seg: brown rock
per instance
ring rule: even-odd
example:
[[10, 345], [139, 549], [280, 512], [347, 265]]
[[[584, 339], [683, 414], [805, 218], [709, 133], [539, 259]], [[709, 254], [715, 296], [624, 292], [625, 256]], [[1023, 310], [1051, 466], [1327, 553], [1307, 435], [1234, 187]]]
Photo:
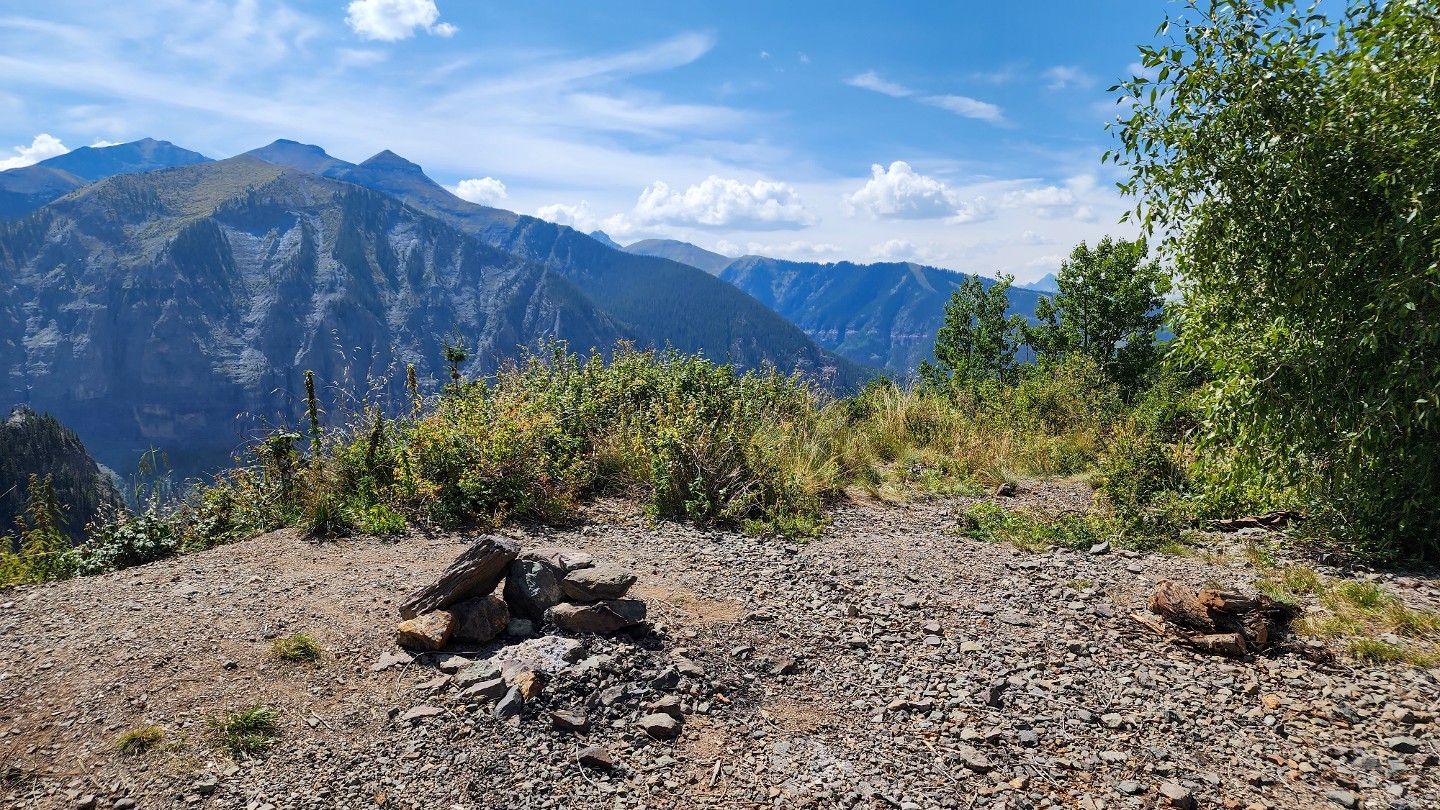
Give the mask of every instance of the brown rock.
[[636, 724], [649, 735], [657, 739], [672, 739], [680, 735], [681, 729], [681, 721], [669, 714], [661, 713], [655, 713], [641, 717]]
[[587, 604], [563, 603], [552, 608], [546, 614], [546, 620], [563, 631], [575, 633], [591, 633], [599, 635], [607, 635], [643, 622], [646, 617], [646, 607], [643, 601], [636, 599], [622, 599], [600, 601]]
[[494, 593], [481, 597], [470, 599], [452, 606], [449, 610], [455, 617], [455, 627], [451, 641], [473, 644], [485, 644], [507, 630], [511, 618], [506, 602]]
[[567, 598], [583, 602], [622, 598], [636, 580], [636, 575], [620, 566], [611, 564], [599, 564], [590, 567], [574, 570], [566, 574], [560, 583], [561, 588]]
[[516, 674], [512, 681], [512, 686], [518, 689], [522, 700], [527, 702], [539, 695], [543, 688], [544, 682], [544, 674], [531, 670], [525, 670]]
[[555, 711], [550, 715], [553, 726], [556, 730], [579, 733], [585, 733], [589, 728], [588, 718], [584, 713], [572, 711]]
[[489, 594], [499, 582], [509, 564], [519, 552], [519, 544], [514, 540], [496, 535], [489, 535], [482, 538], [457, 557], [435, 582], [412, 592], [400, 606], [401, 617], [407, 619], [456, 604], [470, 598]]
[[606, 769], [612, 768], [614, 764], [613, 755], [606, 749], [596, 746], [590, 746], [580, 751], [577, 755], [577, 760], [582, 766]]
[[449, 611], [435, 611], [402, 622], [397, 629], [396, 641], [402, 647], [425, 651], [433, 651], [441, 649], [451, 637], [455, 624], [454, 616]]

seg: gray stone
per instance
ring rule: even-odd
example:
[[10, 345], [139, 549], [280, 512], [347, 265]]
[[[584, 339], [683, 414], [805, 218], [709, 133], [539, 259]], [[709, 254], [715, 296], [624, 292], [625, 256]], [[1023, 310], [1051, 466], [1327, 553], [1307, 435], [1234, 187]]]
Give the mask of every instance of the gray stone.
[[1116, 730], [1122, 728], [1125, 722], [1124, 717], [1117, 713], [1108, 713], [1101, 716], [1100, 721], [1102, 725], [1109, 729]]
[[1190, 790], [1178, 784], [1167, 782], [1159, 785], [1159, 791], [1169, 802], [1171, 806], [1185, 810], [1190, 810], [1196, 806], [1196, 801]]
[[649, 735], [657, 739], [673, 739], [681, 733], [681, 722], [674, 716], [664, 713], [653, 713], [641, 717], [637, 722], [638, 726]]
[[426, 718], [443, 714], [444, 710], [439, 707], [420, 705], [412, 708], [399, 716], [399, 720], [403, 722], [411, 722]]
[[542, 547], [524, 551], [518, 555], [518, 559], [541, 562], [546, 564], [553, 569], [557, 580], [574, 570], [595, 566], [595, 560], [591, 555], [573, 548], [563, 547]]
[[589, 567], [572, 570], [561, 579], [560, 586], [567, 598], [582, 602], [619, 599], [624, 596], [637, 579], [635, 574], [620, 566], [606, 563], [602, 563]]
[[459, 687], [464, 688], [479, 682], [486, 681], [499, 677], [500, 670], [494, 663], [488, 660], [482, 660], [473, 662], [456, 672], [453, 677], [455, 684]]
[[1354, 794], [1348, 791], [1339, 789], [1331, 789], [1326, 792], [1326, 798], [1335, 803], [1347, 808], [1354, 808], [1358, 806], [1359, 802], [1359, 798]]
[[1111, 550], [1111, 544], [1106, 541], [1102, 541], [1091, 546], [1089, 550], [1089, 554], [1094, 555], [1101, 555], [1108, 554]]
[[450, 641], [468, 644], [486, 644], [506, 631], [510, 618], [508, 606], [504, 600], [493, 594], [471, 599], [454, 605], [448, 609], [455, 617], [455, 627]]
[[1116, 790], [1122, 794], [1131, 796], [1140, 794], [1143, 790], [1143, 786], [1139, 782], [1131, 780], [1124, 780], [1116, 784]]
[[564, 631], [575, 633], [591, 633], [599, 635], [608, 635], [644, 622], [647, 614], [645, 603], [637, 599], [621, 599], [600, 601], [588, 604], [563, 603], [552, 608], [546, 614], [546, 621]]
[[492, 679], [478, 682], [459, 693], [459, 698], [463, 700], [497, 700], [505, 696], [509, 689], [505, 680], [498, 676]]
[[959, 757], [962, 764], [968, 769], [976, 773], [987, 773], [995, 769], [995, 764], [988, 756], [971, 746], [961, 744], [954, 751]]
[[512, 618], [507, 627], [506, 634], [514, 638], [527, 639], [534, 637], [537, 631], [537, 623], [529, 619], [521, 618]]
[[524, 706], [524, 701], [519, 685], [511, 687], [497, 703], [493, 712], [496, 719], [504, 721], [517, 717], [522, 713]]
[[546, 562], [527, 559], [516, 559], [509, 564], [504, 590], [504, 598], [515, 616], [534, 621], [542, 620], [546, 610], [561, 602], [563, 596], [554, 568]]
[[641, 708], [650, 713], [662, 713], [667, 714], [677, 719], [682, 719], [683, 715], [681, 698], [673, 695], [667, 695], [645, 704]]
[[1413, 737], [1405, 736], [1394, 736], [1386, 739], [1385, 743], [1390, 750], [1400, 753], [1415, 753], [1419, 752], [1421, 748], [1421, 744], [1419, 740]]
[[401, 618], [408, 619], [454, 605], [472, 598], [490, 594], [503, 576], [509, 564], [519, 553], [519, 544], [512, 539], [496, 535], [489, 535], [482, 538], [460, 554], [436, 581], [411, 593], [400, 605]]

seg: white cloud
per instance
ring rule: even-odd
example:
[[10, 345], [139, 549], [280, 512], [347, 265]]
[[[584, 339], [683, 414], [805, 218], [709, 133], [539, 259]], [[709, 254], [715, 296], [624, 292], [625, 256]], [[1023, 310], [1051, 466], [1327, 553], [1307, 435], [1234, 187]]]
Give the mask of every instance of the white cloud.
[[794, 229], [813, 225], [818, 220], [805, 206], [797, 191], [786, 183], [761, 180], [751, 184], [712, 175], [698, 185], [693, 185], [682, 192], [672, 190], [664, 181], [656, 181], [642, 192], [635, 206], [633, 217], [637, 224], [690, 225], [711, 228], [728, 228], [762, 230]]
[[955, 95], [934, 95], [923, 97], [919, 99], [923, 103], [943, 109], [964, 117], [995, 123], [1004, 123], [1004, 118], [999, 106], [967, 97]]
[[119, 142], [112, 142], [102, 139], [97, 138], [91, 145], [92, 148], [102, 148], [119, 145]]
[[914, 261], [934, 264], [945, 260], [949, 256], [938, 243], [932, 242], [918, 246], [909, 241], [901, 239], [891, 239], [870, 248], [870, 255], [873, 259], [892, 262], [903, 261]]
[[745, 252], [740, 245], [726, 239], [722, 239], [715, 242], [712, 248], [714, 252], [731, 257], [737, 257]]
[[599, 222], [591, 215], [589, 203], [583, 199], [578, 205], [571, 205], [559, 203], [543, 206], [536, 210], [535, 216], [554, 223], [571, 227], [584, 231], [594, 230]]
[[1054, 186], [1049, 186], [1041, 188], [1027, 189], [1006, 193], [1002, 199], [1002, 204], [1006, 207], [1021, 207], [1025, 206], [1048, 207], [1072, 205], [1076, 200], [1075, 196], [1070, 190]]
[[483, 178], [461, 180], [453, 190], [457, 197], [474, 203], [492, 206], [507, 198], [507, 190], [505, 184], [497, 179], [488, 176]]
[[70, 151], [59, 139], [47, 134], [42, 133], [35, 136], [30, 146], [16, 146], [14, 150], [17, 156], [0, 160], [0, 171], [29, 166], [46, 159], [64, 154]]
[[363, 38], [386, 41], [396, 41], [412, 37], [417, 29], [422, 29], [433, 35], [444, 37], [452, 36], [458, 30], [452, 24], [439, 22], [439, 11], [434, 0], [352, 0], [347, 7], [346, 23]]
[[894, 161], [888, 168], [877, 164], [872, 165], [872, 177], [857, 191], [844, 198], [847, 211], [853, 215], [862, 212], [873, 218], [916, 219], [933, 219], [946, 218], [954, 224], [976, 221], [988, 217], [991, 212], [982, 197], [968, 202], [941, 180], [915, 172], [909, 164], [903, 161]]
[[912, 95], [913, 91], [905, 86], [881, 79], [875, 71], [869, 71], [849, 79], [845, 82], [852, 86], [877, 92], [894, 97], [900, 98]]
[[1042, 77], [1047, 81], [1046, 88], [1050, 90], [1062, 90], [1074, 87], [1086, 87], [1092, 84], [1092, 79], [1076, 66], [1055, 66], [1043, 72]]
[[799, 261], [815, 261], [833, 258], [844, 252], [840, 246], [828, 243], [817, 243], [805, 241], [792, 241], [787, 243], [773, 244], [765, 244], [754, 242], [749, 242], [744, 252], [749, 255], [755, 255]]

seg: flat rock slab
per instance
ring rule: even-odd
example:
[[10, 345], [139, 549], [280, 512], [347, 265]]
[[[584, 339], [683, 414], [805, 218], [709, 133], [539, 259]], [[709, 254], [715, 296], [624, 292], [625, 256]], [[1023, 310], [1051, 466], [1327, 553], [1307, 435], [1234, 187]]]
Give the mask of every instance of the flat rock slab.
[[507, 680], [513, 680], [515, 673], [528, 670], [552, 675], [561, 672], [586, 657], [587, 651], [583, 643], [574, 639], [557, 636], [542, 636], [502, 648], [490, 657], [489, 664], [503, 673], [509, 673]]
[[571, 571], [564, 576], [560, 583], [561, 588], [567, 598], [582, 602], [619, 599], [625, 595], [638, 578], [634, 573], [620, 566], [603, 563]]
[[518, 559], [530, 561], [542, 562], [554, 570], [558, 579], [575, 570], [594, 566], [596, 562], [593, 556], [573, 548], [565, 547], [541, 547], [524, 551], [519, 554]]
[[566, 632], [608, 635], [643, 622], [647, 614], [645, 603], [637, 599], [622, 599], [601, 601], [588, 604], [563, 603], [552, 608], [546, 614], [547, 621]]
[[471, 598], [489, 594], [499, 582], [509, 564], [519, 554], [520, 546], [515, 540], [497, 535], [486, 535], [459, 555], [435, 582], [414, 591], [400, 605], [401, 617], [407, 619], [448, 607]]

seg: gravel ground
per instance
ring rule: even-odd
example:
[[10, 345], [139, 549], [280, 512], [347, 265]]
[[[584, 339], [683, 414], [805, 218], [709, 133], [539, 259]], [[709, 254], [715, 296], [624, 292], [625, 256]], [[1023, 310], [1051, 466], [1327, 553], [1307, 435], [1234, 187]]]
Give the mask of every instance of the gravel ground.
[[[651, 610], [651, 630], [615, 639], [582, 638], [581, 662], [553, 676], [517, 719], [497, 721], [492, 699], [469, 694], [461, 660], [432, 655], [393, 663], [397, 601], [443, 568], [468, 542], [461, 534], [314, 543], [290, 531], [106, 576], [0, 592], [0, 803], [18, 807], [431, 808], [863, 808], [1440, 807], [1440, 673], [1409, 668], [1362, 669], [1317, 659], [1303, 644], [1267, 657], [1232, 659], [1202, 655], [1158, 639], [1129, 618], [1161, 578], [1244, 587], [1256, 576], [1238, 553], [1223, 557], [1023, 552], [950, 534], [970, 498], [898, 505], [862, 504], [841, 509], [825, 537], [800, 546], [671, 524], [650, 527], [623, 501], [594, 504], [576, 529], [514, 528], [524, 545], [568, 545], [632, 568]], [[283, 734], [267, 754], [233, 761], [219, 749], [206, 719], [257, 703], [280, 709]], [[1050, 509], [1084, 509], [1090, 494], [1078, 485], [1027, 484], [1013, 501]], [[283, 665], [269, 656], [270, 639], [310, 631], [327, 651], [316, 665]], [[149, 723], [166, 728], [167, 743], [141, 756], [114, 751], [119, 733]], [[680, 718], [676, 739], [658, 740], [637, 724], [668, 714]], [[1410, 577], [1404, 598], [1432, 603], [1440, 594], [1435, 580]], [[557, 729], [556, 710], [589, 726], [584, 733]], [[466, 655], [479, 660], [505, 647], [499, 642]]]

